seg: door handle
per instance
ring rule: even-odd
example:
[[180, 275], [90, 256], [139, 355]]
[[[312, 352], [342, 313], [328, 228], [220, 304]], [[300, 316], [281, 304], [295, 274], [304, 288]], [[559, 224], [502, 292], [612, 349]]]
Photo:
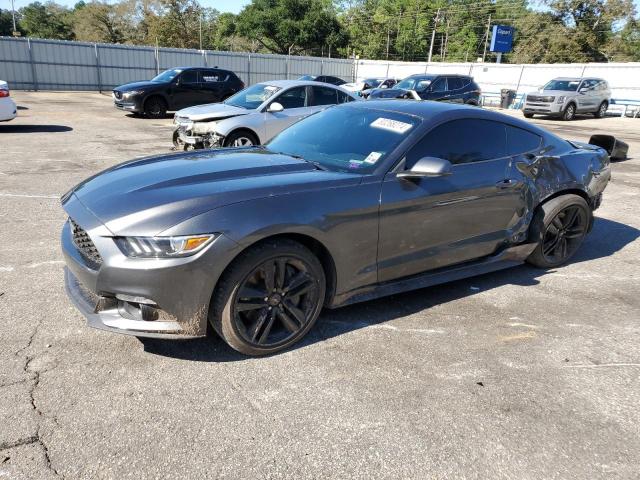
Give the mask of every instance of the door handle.
[[518, 181], [514, 179], [505, 179], [496, 183], [496, 187], [499, 189], [507, 189], [512, 188], [518, 185]]

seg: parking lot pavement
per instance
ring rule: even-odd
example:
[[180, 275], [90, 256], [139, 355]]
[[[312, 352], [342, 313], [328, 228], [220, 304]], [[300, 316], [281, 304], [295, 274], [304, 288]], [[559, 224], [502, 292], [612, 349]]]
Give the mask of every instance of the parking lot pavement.
[[[22, 479], [75, 478], [424, 478], [599, 479], [638, 478], [640, 463], [640, 157], [613, 164], [613, 175], [593, 230], [575, 259], [563, 268], [544, 272], [526, 266], [323, 313], [316, 328], [299, 348], [268, 358], [244, 358], [215, 338], [173, 342], [143, 340], [91, 330], [64, 296], [58, 235], [65, 218], [57, 198], [76, 183], [102, 169], [133, 157], [168, 152], [172, 121], [132, 118], [112, 108], [110, 97], [92, 93], [13, 93], [20, 108], [18, 119], [0, 128], [0, 478]], [[613, 133], [629, 143], [632, 156], [640, 151], [640, 120], [609, 118], [565, 121], [534, 120], [566, 138], [585, 140], [593, 133]]]

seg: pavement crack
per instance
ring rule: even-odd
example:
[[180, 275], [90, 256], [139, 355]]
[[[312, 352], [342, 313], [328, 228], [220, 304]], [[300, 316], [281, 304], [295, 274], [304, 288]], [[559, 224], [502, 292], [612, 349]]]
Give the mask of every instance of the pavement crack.
[[39, 441], [37, 435], [31, 435], [31, 436], [8, 442], [6, 441], [0, 443], [0, 451], [9, 449], [24, 445], [35, 443]]

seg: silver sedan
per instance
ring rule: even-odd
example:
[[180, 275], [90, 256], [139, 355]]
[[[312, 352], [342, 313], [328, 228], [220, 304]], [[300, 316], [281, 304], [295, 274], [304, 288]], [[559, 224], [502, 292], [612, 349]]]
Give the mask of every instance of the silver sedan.
[[277, 134], [299, 120], [329, 106], [359, 100], [355, 95], [337, 86], [312, 81], [290, 80], [279, 80], [256, 84], [239, 92], [221, 103], [202, 105], [181, 110], [176, 113], [174, 119], [175, 128], [173, 136], [174, 145], [178, 148], [208, 148], [264, 144]]

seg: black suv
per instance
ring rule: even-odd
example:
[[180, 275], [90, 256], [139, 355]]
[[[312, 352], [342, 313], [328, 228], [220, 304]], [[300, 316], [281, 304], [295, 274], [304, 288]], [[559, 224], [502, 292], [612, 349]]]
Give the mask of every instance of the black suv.
[[415, 91], [420, 98], [424, 100], [429, 100], [468, 104], [476, 106], [480, 104], [480, 99], [481, 89], [470, 76], [458, 75], [417, 74], [405, 78], [390, 89], [375, 89], [370, 92], [369, 99], [390, 98], [412, 98], [412, 91]]
[[203, 104], [219, 102], [245, 88], [244, 84], [235, 73], [215, 67], [211, 68], [199, 67], [186, 67], [166, 70], [151, 80], [130, 83], [116, 87], [113, 91], [114, 104], [116, 108], [138, 114], [144, 114], [151, 118], [163, 118], [168, 111], [175, 111], [188, 107]]

